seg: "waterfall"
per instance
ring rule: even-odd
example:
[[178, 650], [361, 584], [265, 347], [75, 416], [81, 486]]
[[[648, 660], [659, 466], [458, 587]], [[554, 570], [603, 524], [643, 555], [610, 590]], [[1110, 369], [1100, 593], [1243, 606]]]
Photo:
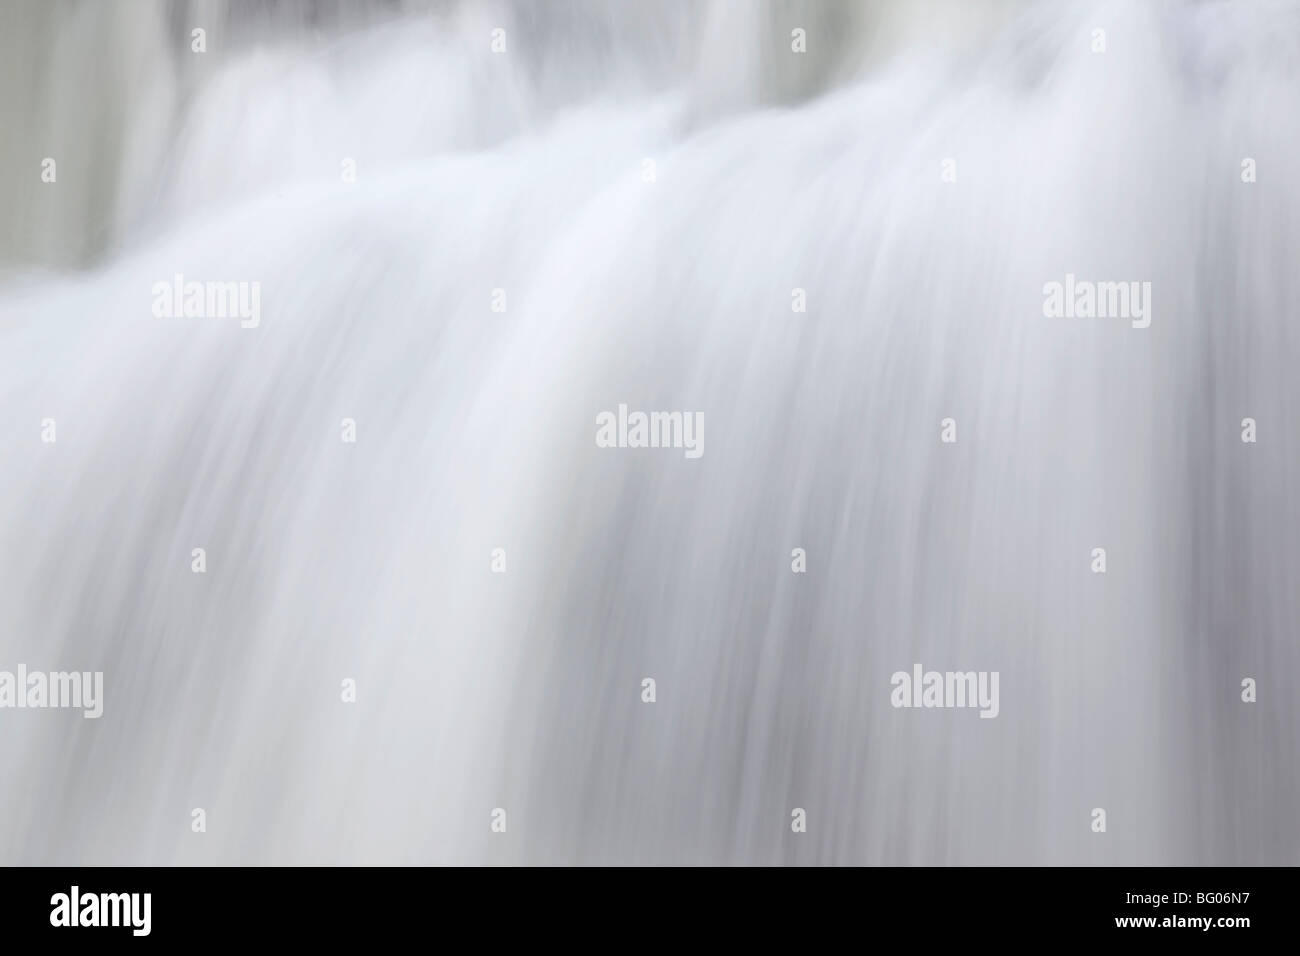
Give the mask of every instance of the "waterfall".
[[[1293, 864], [1300, 855], [1297, 543], [1300, 260], [1300, 7], [1293, 3], [734, 2], [18, 3], [0, 13], [4, 145], [0, 161], [0, 568], [0, 670], [103, 672], [103, 713], [0, 708], [0, 862], [14, 864], [294, 863]], [[929, 670], [1000, 674], [998, 714], [894, 706], [890, 675]], [[620, 408], [701, 415], [704, 452], [597, 445], [597, 418]], [[1122, 316], [1045, 316], [1045, 286], [1149, 282], [1147, 327]]]

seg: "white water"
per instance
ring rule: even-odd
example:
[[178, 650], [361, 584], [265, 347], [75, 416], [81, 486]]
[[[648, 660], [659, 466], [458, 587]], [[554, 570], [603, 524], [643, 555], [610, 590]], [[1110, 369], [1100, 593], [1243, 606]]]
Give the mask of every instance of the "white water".
[[[104, 32], [45, 24], [92, 65], [38, 83], [41, 123], [67, 154], [56, 187], [35, 178], [44, 146], [5, 141], [14, 220], [0, 302], [0, 666], [105, 671], [105, 715], [0, 711], [0, 861], [13, 863], [304, 862], [1296, 863], [1297, 748], [1297, 405], [1300, 105], [1295, 4], [613, 4], [468, 5], [306, 27], [229, 19], [230, 47], [188, 60], [188, 9], [135, 6], [117, 41], [163, 50], [145, 78], [91, 84]], [[912, 665], [1001, 672], [1001, 715], [892, 710], [888, 676]], [[618, 405], [703, 412], [705, 455], [595, 448], [595, 414]], [[1153, 324], [1042, 318], [1042, 285], [1065, 276], [1153, 282]], [[150, 287], [175, 275], [262, 282], [262, 323], [153, 317]], [[71, 102], [122, 121], [107, 132], [55, 117]], [[809, 29], [809, 54], [787, 54], [792, 25]], [[5, 35], [42, 35], [33, 7]], [[1238, 702], [1244, 676], [1260, 680], [1259, 703]], [[508, 834], [488, 831], [492, 807], [509, 810]], [[808, 833], [790, 834], [790, 808], [808, 809]], [[491, 55], [489, 33], [506, 26], [510, 52]], [[939, 443], [939, 420], [957, 419], [958, 444]], [[1244, 416], [1260, 421], [1257, 445], [1238, 440]], [[790, 573], [791, 548], [808, 549], [808, 574]], [[1091, 808], [1107, 808], [1108, 833], [1089, 832]], [[1241, 157], [1257, 159], [1259, 182], [1240, 182]], [[338, 181], [342, 157], [357, 158], [357, 183]], [[807, 289], [808, 313], [790, 313], [791, 288]], [[1108, 549], [1107, 575], [1088, 572], [1096, 546]], [[640, 703], [641, 678], [657, 679], [658, 702]], [[190, 833], [191, 808], [207, 810], [208, 833]], [[343, 677], [358, 681], [357, 704], [339, 702]], [[357, 420], [357, 444], [339, 441], [341, 418]], [[190, 573], [193, 547], [207, 549], [208, 573]], [[58, 442], [40, 443], [41, 419], [57, 419]], [[957, 183], [939, 181], [942, 158], [957, 159]], [[489, 573], [495, 547], [507, 549], [508, 573]], [[1107, 29], [1107, 52], [1090, 52], [1092, 27]], [[492, 289], [507, 289], [508, 313], [490, 311]]]

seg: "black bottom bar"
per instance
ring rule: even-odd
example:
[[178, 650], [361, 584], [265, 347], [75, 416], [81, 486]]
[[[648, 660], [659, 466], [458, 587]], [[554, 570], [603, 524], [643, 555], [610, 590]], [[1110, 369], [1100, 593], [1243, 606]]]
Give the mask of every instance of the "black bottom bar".
[[74, 934], [80, 944], [120, 940], [215, 943], [286, 940], [296, 944], [401, 941], [436, 925], [439, 939], [494, 939], [626, 941], [746, 940], [767, 944], [854, 939], [987, 942], [1129, 937], [1139, 945], [1208, 941], [1219, 947], [1250, 939], [1291, 937], [1296, 925], [1294, 869], [777, 869], [554, 871], [542, 875], [522, 870], [480, 869], [22, 869], [1, 870], [0, 913], [7, 941], [55, 942]]

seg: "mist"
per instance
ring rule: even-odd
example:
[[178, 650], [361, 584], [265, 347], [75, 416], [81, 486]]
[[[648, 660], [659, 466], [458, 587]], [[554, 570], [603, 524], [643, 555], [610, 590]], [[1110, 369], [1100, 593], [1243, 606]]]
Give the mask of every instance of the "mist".
[[[15, 1], [0, 17], [0, 669], [103, 673], [100, 717], [49, 707], [0, 708], [0, 864], [1228, 865], [1300, 862], [1298, 518], [1300, 305], [1300, 4], [1280, 3], [753, 2], [325, 3]], [[1051, 309], [1049, 286], [1087, 284], [1140, 289], [1122, 310]], [[893, 703], [891, 677], [932, 672], [953, 675], [938, 706]], [[622, 408], [701, 429], [639, 446]], [[973, 676], [996, 699], [951, 705]]]

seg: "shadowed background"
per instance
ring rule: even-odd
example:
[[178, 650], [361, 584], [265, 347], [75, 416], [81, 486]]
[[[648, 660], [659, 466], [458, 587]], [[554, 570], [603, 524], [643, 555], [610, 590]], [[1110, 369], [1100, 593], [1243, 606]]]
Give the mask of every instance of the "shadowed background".
[[[0, 710], [0, 863], [222, 863], [1293, 864], [1300, 861], [1297, 680], [1297, 309], [1300, 305], [1300, 7], [1293, 3], [740, 2], [8, 2], [0, 20], [0, 669], [104, 671], [105, 712]], [[1000, 671], [1000, 712], [892, 709], [889, 676], [919, 661], [928, 669]], [[596, 414], [618, 407], [703, 413], [705, 453], [595, 447]], [[1042, 286], [1069, 274], [1096, 281], [1151, 281], [1151, 321], [1043, 318]], [[186, 279], [261, 282], [261, 323], [152, 315], [153, 283]], [[1240, 442], [1242, 418], [1258, 420], [1258, 443]], [[1240, 701], [1244, 677], [1259, 681], [1258, 703]], [[807, 550], [807, 574], [791, 573], [791, 549]], [[807, 809], [807, 833], [791, 833], [792, 808]], [[1094, 547], [1107, 549], [1107, 574], [1090, 572]], [[42, 158], [58, 161], [57, 183], [40, 181]], [[495, 807], [508, 810], [507, 833], [489, 831]], [[43, 418], [57, 420], [57, 443], [39, 441]], [[357, 420], [356, 444], [340, 441], [341, 419]], [[342, 679], [357, 680], [357, 703], [340, 702]], [[791, 289], [807, 290], [807, 313], [791, 312]], [[190, 572], [195, 547], [207, 549], [207, 574]]]

